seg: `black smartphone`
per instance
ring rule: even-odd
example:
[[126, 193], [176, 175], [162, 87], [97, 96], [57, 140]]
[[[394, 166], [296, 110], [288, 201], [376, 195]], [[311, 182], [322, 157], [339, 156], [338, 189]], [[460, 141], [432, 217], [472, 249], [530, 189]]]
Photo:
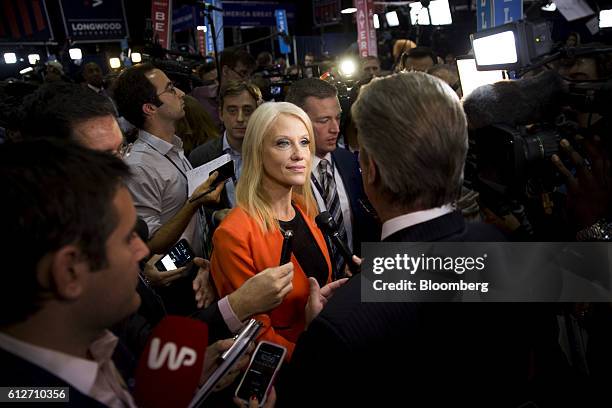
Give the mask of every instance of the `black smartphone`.
[[238, 387], [235, 394], [235, 396], [247, 404], [253, 394], [257, 397], [260, 406], [264, 406], [269, 391], [273, 383], [273, 381], [283, 361], [286, 354], [286, 348], [276, 344], [265, 341], [261, 341], [257, 347], [250, 362], [249, 366]]
[[174, 246], [170, 250], [165, 256], [155, 263], [155, 267], [160, 271], [166, 271], [176, 269], [182, 267], [192, 260], [196, 256], [186, 240], [183, 238]]
[[217, 168], [211, 171], [209, 175], [216, 171], [219, 173], [215, 182], [216, 186], [220, 183], [225, 182], [227, 179], [234, 178], [235, 174], [234, 169], [234, 162], [235, 161], [231, 160], [225, 163]]

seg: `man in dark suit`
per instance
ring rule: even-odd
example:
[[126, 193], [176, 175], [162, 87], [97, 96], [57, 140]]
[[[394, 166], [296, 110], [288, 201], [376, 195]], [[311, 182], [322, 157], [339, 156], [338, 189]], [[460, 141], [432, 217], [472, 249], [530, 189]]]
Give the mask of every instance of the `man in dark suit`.
[[2, 315], [0, 319], [0, 383], [4, 386], [68, 386], [72, 406], [133, 406], [133, 401], [111, 358], [118, 339], [107, 329], [137, 310], [141, 300], [136, 291], [139, 272], [139, 261], [149, 253], [147, 246], [134, 232], [136, 214], [131, 196], [124, 183], [129, 175], [128, 167], [119, 159], [108, 154], [52, 140], [38, 140], [3, 146], [0, 152], [0, 173], [1, 187], [12, 199], [3, 201], [1, 214], [4, 231], [10, 239], [3, 240], [2, 251], [4, 277], [0, 292]]
[[[337, 89], [331, 84], [317, 78], [308, 78], [296, 82], [290, 87], [285, 100], [300, 107], [310, 116], [315, 134], [316, 154], [313, 163], [311, 185], [320, 211], [329, 211], [339, 228], [340, 236], [354, 253], [360, 254], [361, 242], [377, 240], [379, 230], [378, 223], [369, 205], [363, 189], [359, 164], [355, 155], [346, 149], [336, 147], [340, 131], [341, 108], [337, 95]], [[328, 242], [333, 260], [334, 279], [342, 278], [344, 272], [344, 261], [338, 250]]]
[[219, 98], [220, 102], [219, 111], [219, 116], [223, 122], [225, 130], [222, 137], [210, 141], [194, 149], [189, 156], [189, 160], [194, 168], [211, 161], [227, 153], [234, 162], [235, 175], [234, 180], [228, 181], [222, 193], [220, 202], [214, 212], [207, 211], [207, 218], [212, 218], [212, 223], [215, 227], [235, 205], [235, 184], [239, 179], [242, 166], [242, 143], [250, 117], [262, 100], [261, 92], [257, 86], [249, 82], [233, 80], [227, 80], [221, 88]]
[[[485, 407], [517, 407], [527, 400], [527, 382], [531, 373], [529, 339], [532, 329], [521, 305], [450, 303], [367, 303], [361, 301], [361, 276], [355, 276], [337, 292], [298, 340], [291, 364], [291, 375], [281, 384], [288, 387], [279, 391], [279, 406], [326, 406], [336, 399], [346, 406]], [[437, 78], [421, 73], [401, 73], [373, 81], [363, 88], [352, 108], [360, 140], [360, 160], [365, 191], [383, 222], [382, 242], [463, 241], [503, 241], [504, 237], [493, 227], [482, 224], [466, 224], [460, 212], [454, 211], [452, 204], [460, 193], [467, 147], [467, 124], [460, 102], [452, 90]]]

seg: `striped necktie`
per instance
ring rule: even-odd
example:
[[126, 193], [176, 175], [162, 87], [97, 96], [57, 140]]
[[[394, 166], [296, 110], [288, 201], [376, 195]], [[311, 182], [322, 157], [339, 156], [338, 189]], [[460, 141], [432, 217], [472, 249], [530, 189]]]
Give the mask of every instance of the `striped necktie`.
[[[329, 160], [322, 159], [319, 164], [318, 169], [320, 177], [322, 190], [322, 197], [325, 203], [327, 210], [332, 216], [338, 228], [339, 236], [346, 245], [347, 237], [343, 219], [342, 211], [334, 177], [334, 172]], [[335, 280], [344, 276], [344, 267], [345, 263], [340, 250], [332, 244], [332, 252], [333, 261], [336, 267]]]

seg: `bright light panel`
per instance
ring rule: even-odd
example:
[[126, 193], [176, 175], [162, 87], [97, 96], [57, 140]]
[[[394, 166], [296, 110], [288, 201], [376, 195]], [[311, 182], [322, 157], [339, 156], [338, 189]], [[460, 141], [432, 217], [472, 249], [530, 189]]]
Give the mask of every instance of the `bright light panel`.
[[599, 16], [599, 27], [602, 28], [608, 28], [612, 27], [612, 9], [607, 9], [609, 10], [601, 10]]
[[109, 64], [112, 69], [116, 69], [120, 67], [121, 66], [121, 62], [119, 58], [115, 57], [109, 59]]
[[72, 60], [78, 60], [82, 59], [82, 50], [79, 48], [73, 48], [69, 49], [69, 55]]
[[31, 67], [26, 67], [28, 68], [25, 68], [19, 71], [19, 73], [23, 75], [30, 72], [32, 72], [35, 70]]
[[207, 27], [203, 25], [199, 26], [196, 27], [196, 28], [198, 31], [202, 31], [206, 33], [207, 31]]
[[514, 31], [505, 31], [500, 33], [495, 34], [485, 37], [474, 39], [473, 42], [474, 53], [477, 63], [482, 66], [491, 65], [517, 63], [518, 61]]
[[375, 29], [379, 29], [380, 27], [379, 19], [377, 14], [374, 14], [373, 17], [373, 22]]
[[356, 69], [356, 65], [354, 61], [350, 59], [346, 59], [346, 60], [341, 61], [339, 67], [340, 73], [344, 76], [351, 76], [355, 73]]
[[457, 65], [463, 93], [463, 98], [465, 98], [474, 91], [473, 90], [483, 85], [494, 83], [504, 79], [503, 75], [503, 71], [499, 70], [489, 71], [478, 71], [476, 65], [475, 59], [472, 58], [468, 59], [457, 59]]
[[[432, 0], [429, 6], [429, 14], [422, 6], [421, 2], [416, 2], [409, 4], [410, 8], [411, 23], [414, 25], [447, 25], [452, 24], [452, 18], [448, 0]], [[429, 21], [429, 15], [431, 15], [432, 22]]]
[[399, 26], [399, 19], [396, 11], [393, 11], [385, 13], [386, 21], [387, 19], [387, 24], [391, 27]]
[[6, 64], [13, 64], [17, 62], [17, 58], [15, 53], [4, 53], [4, 60]]
[[351, 14], [357, 12], [357, 8], [351, 7], [352, 8], [348, 8], [341, 10], [342, 15], [343, 14]]
[[28, 60], [31, 65], [35, 65], [39, 60], [40, 62], [40, 55], [38, 54], [29, 54], [28, 56]]
[[550, 2], [552, 3], [543, 6], [540, 8], [544, 11], [552, 12], [556, 11], [557, 7], [555, 3], [554, 2]]
[[134, 53], [131, 53], [131, 59], [133, 63], [138, 63], [142, 61], [142, 57], [141, 53], [136, 52], [132, 52]]

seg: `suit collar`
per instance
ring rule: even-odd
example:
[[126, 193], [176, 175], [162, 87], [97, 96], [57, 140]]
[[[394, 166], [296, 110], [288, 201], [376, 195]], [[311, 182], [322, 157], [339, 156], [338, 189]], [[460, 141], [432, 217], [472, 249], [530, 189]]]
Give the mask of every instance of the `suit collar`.
[[459, 234], [465, 231], [466, 227], [464, 219], [460, 211], [455, 211], [430, 220], [400, 230], [385, 238], [382, 242], [421, 242], [438, 241], [450, 236]]

